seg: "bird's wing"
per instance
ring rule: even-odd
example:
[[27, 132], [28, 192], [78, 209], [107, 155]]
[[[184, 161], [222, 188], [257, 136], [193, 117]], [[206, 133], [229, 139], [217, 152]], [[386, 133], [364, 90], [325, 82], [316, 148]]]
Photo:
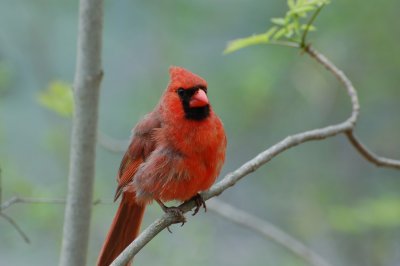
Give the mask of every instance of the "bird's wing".
[[116, 189], [115, 199], [117, 199], [122, 192], [124, 187], [132, 181], [132, 178], [135, 174], [138, 168], [147, 158], [151, 152], [155, 149], [156, 143], [153, 134], [155, 130], [161, 128], [161, 122], [158, 116], [157, 112], [152, 112], [147, 115], [137, 124], [133, 130], [133, 134], [131, 142], [121, 162], [119, 169], [117, 178], [118, 184], [117, 191]]

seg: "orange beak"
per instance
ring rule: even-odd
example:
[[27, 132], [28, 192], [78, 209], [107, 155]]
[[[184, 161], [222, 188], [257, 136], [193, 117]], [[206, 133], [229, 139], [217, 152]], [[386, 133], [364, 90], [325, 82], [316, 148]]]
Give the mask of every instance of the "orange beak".
[[207, 96], [204, 90], [200, 89], [197, 90], [197, 91], [192, 97], [189, 103], [189, 106], [192, 107], [201, 107], [205, 106], [209, 104], [209, 101]]

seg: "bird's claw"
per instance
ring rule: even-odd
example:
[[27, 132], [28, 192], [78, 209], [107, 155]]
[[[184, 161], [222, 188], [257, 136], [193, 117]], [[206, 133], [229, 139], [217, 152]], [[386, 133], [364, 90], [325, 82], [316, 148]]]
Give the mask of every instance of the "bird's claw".
[[172, 232], [169, 226], [167, 226], [167, 228], [168, 232], [172, 234]]
[[[165, 210], [166, 213], [170, 213], [171, 214], [178, 219], [176, 223], [181, 223], [181, 227], [182, 226], [186, 223], [186, 218], [183, 213], [181, 209], [177, 207], [166, 207]], [[170, 226], [167, 226], [167, 229], [171, 234], [172, 232], [169, 227]]]
[[201, 195], [197, 193], [197, 194], [191, 199], [195, 201], [196, 207], [193, 212], [192, 215], [192, 216], [196, 215], [199, 211], [201, 207], [203, 207], [206, 213], [207, 209], [206, 204], [204, 200]]

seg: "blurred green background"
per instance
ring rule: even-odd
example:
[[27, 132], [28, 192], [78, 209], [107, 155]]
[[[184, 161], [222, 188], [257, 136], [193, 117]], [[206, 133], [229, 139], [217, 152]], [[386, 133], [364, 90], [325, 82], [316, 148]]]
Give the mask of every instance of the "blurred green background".
[[[105, 2], [103, 61], [105, 75], [102, 85], [99, 128], [104, 133], [119, 139], [127, 139], [131, 129], [142, 116], [154, 107], [168, 81], [168, 66], [173, 65], [183, 66], [208, 79], [210, 100], [225, 124], [229, 144], [223, 174], [232, 171], [259, 152], [291, 134], [345, 120], [350, 111], [349, 101], [339, 83], [319, 65], [295, 49], [273, 46], [251, 47], [227, 56], [221, 55], [227, 41], [265, 31], [270, 25], [270, 18], [284, 15], [287, 1], [236, 0], [204, 1], [182, 0], [168, 1], [120, 0]], [[220, 198], [273, 223], [314, 249], [334, 265], [374, 266], [400, 265], [400, 172], [376, 167], [359, 156], [342, 135], [323, 141], [304, 144], [285, 152], [223, 194]], [[65, 198], [71, 121], [41, 106], [37, 96], [55, 82], [72, 83], [75, 64], [78, 1], [26, 0], [2, 0], [0, 5], [0, 165], [2, 172], [2, 201], [14, 195], [42, 198], [46, 197]], [[400, 159], [400, 102], [399, 1], [334, 0], [321, 13], [316, 23], [319, 31], [309, 34], [313, 44], [348, 74], [358, 91], [361, 103], [361, 113], [356, 132], [371, 149], [382, 155]], [[135, 259], [137, 265], [306, 265], [303, 261], [277, 245], [244, 228], [235, 225], [210, 212], [198, 215], [182, 228], [172, 227], [173, 235], [164, 230]], [[0, 265], [54, 265], [58, 264], [64, 209], [62, 205], [19, 204], [6, 210], [29, 236], [32, 243], [27, 245], [4, 219], [0, 219]], [[111, 201], [115, 190], [115, 176], [122, 154], [113, 153], [98, 145], [94, 197]], [[94, 206], [91, 230], [88, 265], [93, 265], [118, 204]], [[160, 207], [152, 205], [147, 210], [144, 227], [161, 214]]]

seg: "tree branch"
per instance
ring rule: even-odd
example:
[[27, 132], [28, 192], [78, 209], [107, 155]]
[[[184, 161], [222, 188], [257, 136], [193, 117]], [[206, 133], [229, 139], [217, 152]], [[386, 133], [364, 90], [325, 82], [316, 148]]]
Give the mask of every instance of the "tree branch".
[[13, 197], [12, 197], [0, 205], [0, 212], [3, 211], [13, 205], [17, 203], [46, 203], [61, 204], [65, 204], [67, 200], [63, 199], [55, 199], [43, 198], [39, 198], [21, 197], [15, 196]]
[[378, 156], [367, 148], [367, 147], [360, 142], [356, 136], [355, 136], [353, 131], [347, 131], [346, 134], [347, 137], [350, 142], [355, 148], [365, 159], [379, 167], [387, 167], [396, 169], [400, 169], [400, 161], [388, 158]]
[[[65, 204], [66, 200], [65, 199], [53, 198], [40, 198], [24, 197], [14, 196], [9, 199], [2, 204], [0, 206], [0, 212], [12, 206], [12, 205], [21, 203], [28, 204]], [[105, 201], [98, 199], [97, 199], [92, 202], [92, 205], [105, 204], [111, 204], [115, 202], [111, 201]]]
[[9, 216], [3, 213], [2, 214], [3, 209], [2, 194], [2, 188], [3, 190], [2, 183], [2, 170], [0, 166], [0, 217], [1, 217], [14, 227], [21, 236], [26, 243], [30, 243], [30, 241], [28, 237], [15, 221]]
[[[311, 264], [315, 266], [327, 266], [331, 265], [328, 263], [320, 256], [300, 242], [268, 222], [260, 219], [219, 200], [214, 199], [208, 203], [207, 208], [219, 215], [240, 225], [247, 227], [258, 233], [279, 244]], [[0, 216], [7, 216], [1, 213], [1, 211], [6, 209], [17, 203], [30, 204], [65, 204], [67, 200], [58, 198], [41, 198], [21, 197], [15, 196], [6, 201], [0, 206]], [[153, 227], [155, 232], [159, 232], [166, 226], [162, 223], [167, 223], [170, 218], [167, 216], [166, 218], [160, 219], [155, 222]], [[8, 216], [4, 218], [14, 226], [24, 239], [25, 241], [29, 243], [29, 239], [15, 222]], [[106, 201], [98, 199], [93, 201], [93, 205], [104, 204], [113, 204], [112, 200]], [[142, 242], [148, 242], [153, 238], [145, 238]], [[135, 251], [139, 252], [140, 250]]]
[[215, 198], [206, 205], [208, 209], [228, 220], [248, 228], [261, 235], [279, 244], [304, 260], [311, 265], [318, 266], [331, 266], [325, 259], [299, 241], [289, 235], [280, 229], [268, 222], [228, 204]]
[[[23, 203], [26, 204], [62, 204], [62, 205], [66, 204], [66, 200], [64, 199], [52, 198], [40, 198], [22, 197], [14, 196], [9, 199], [0, 205], [0, 217], [2, 217], [14, 227], [24, 240], [26, 243], [30, 243], [30, 241], [27, 235], [21, 228], [14, 219], [13, 219], [8, 215], [2, 212], [5, 210], [15, 204]], [[92, 201], [93, 206], [94, 205], [103, 204], [110, 204], [114, 202], [112, 201], [103, 201], [99, 199]]]
[[80, 265], [86, 265], [86, 261], [91, 213], [95, 158], [98, 106], [100, 90], [100, 85], [103, 74], [101, 64], [102, 31], [103, 13], [103, 0], [80, 0], [79, 11], [79, 20], [76, 69], [74, 83], [74, 113], [71, 138], [70, 169], [69, 170], [67, 202], [65, 212], [62, 243], [59, 266]]
[[7, 222], [11, 224], [21, 236], [24, 240], [25, 242], [29, 244], [30, 243], [30, 239], [28, 237], [15, 221], [9, 216], [4, 213], [0, 212], [0, 217], [4, 218]]
[[351, 129], [353, 128], [359, 115], [359, 111], [360, 107], [358, 98], [357, 93], [350, 80], [344, 73], [331, 62], [322, 54], [315, 50], [310, 44], [304, 48], [305, 52], [323, 66], [337, 78], [344, 86], [350, 98], [352, 106], [352, 112], [351, 116], [348, 120], [352, 125]]

